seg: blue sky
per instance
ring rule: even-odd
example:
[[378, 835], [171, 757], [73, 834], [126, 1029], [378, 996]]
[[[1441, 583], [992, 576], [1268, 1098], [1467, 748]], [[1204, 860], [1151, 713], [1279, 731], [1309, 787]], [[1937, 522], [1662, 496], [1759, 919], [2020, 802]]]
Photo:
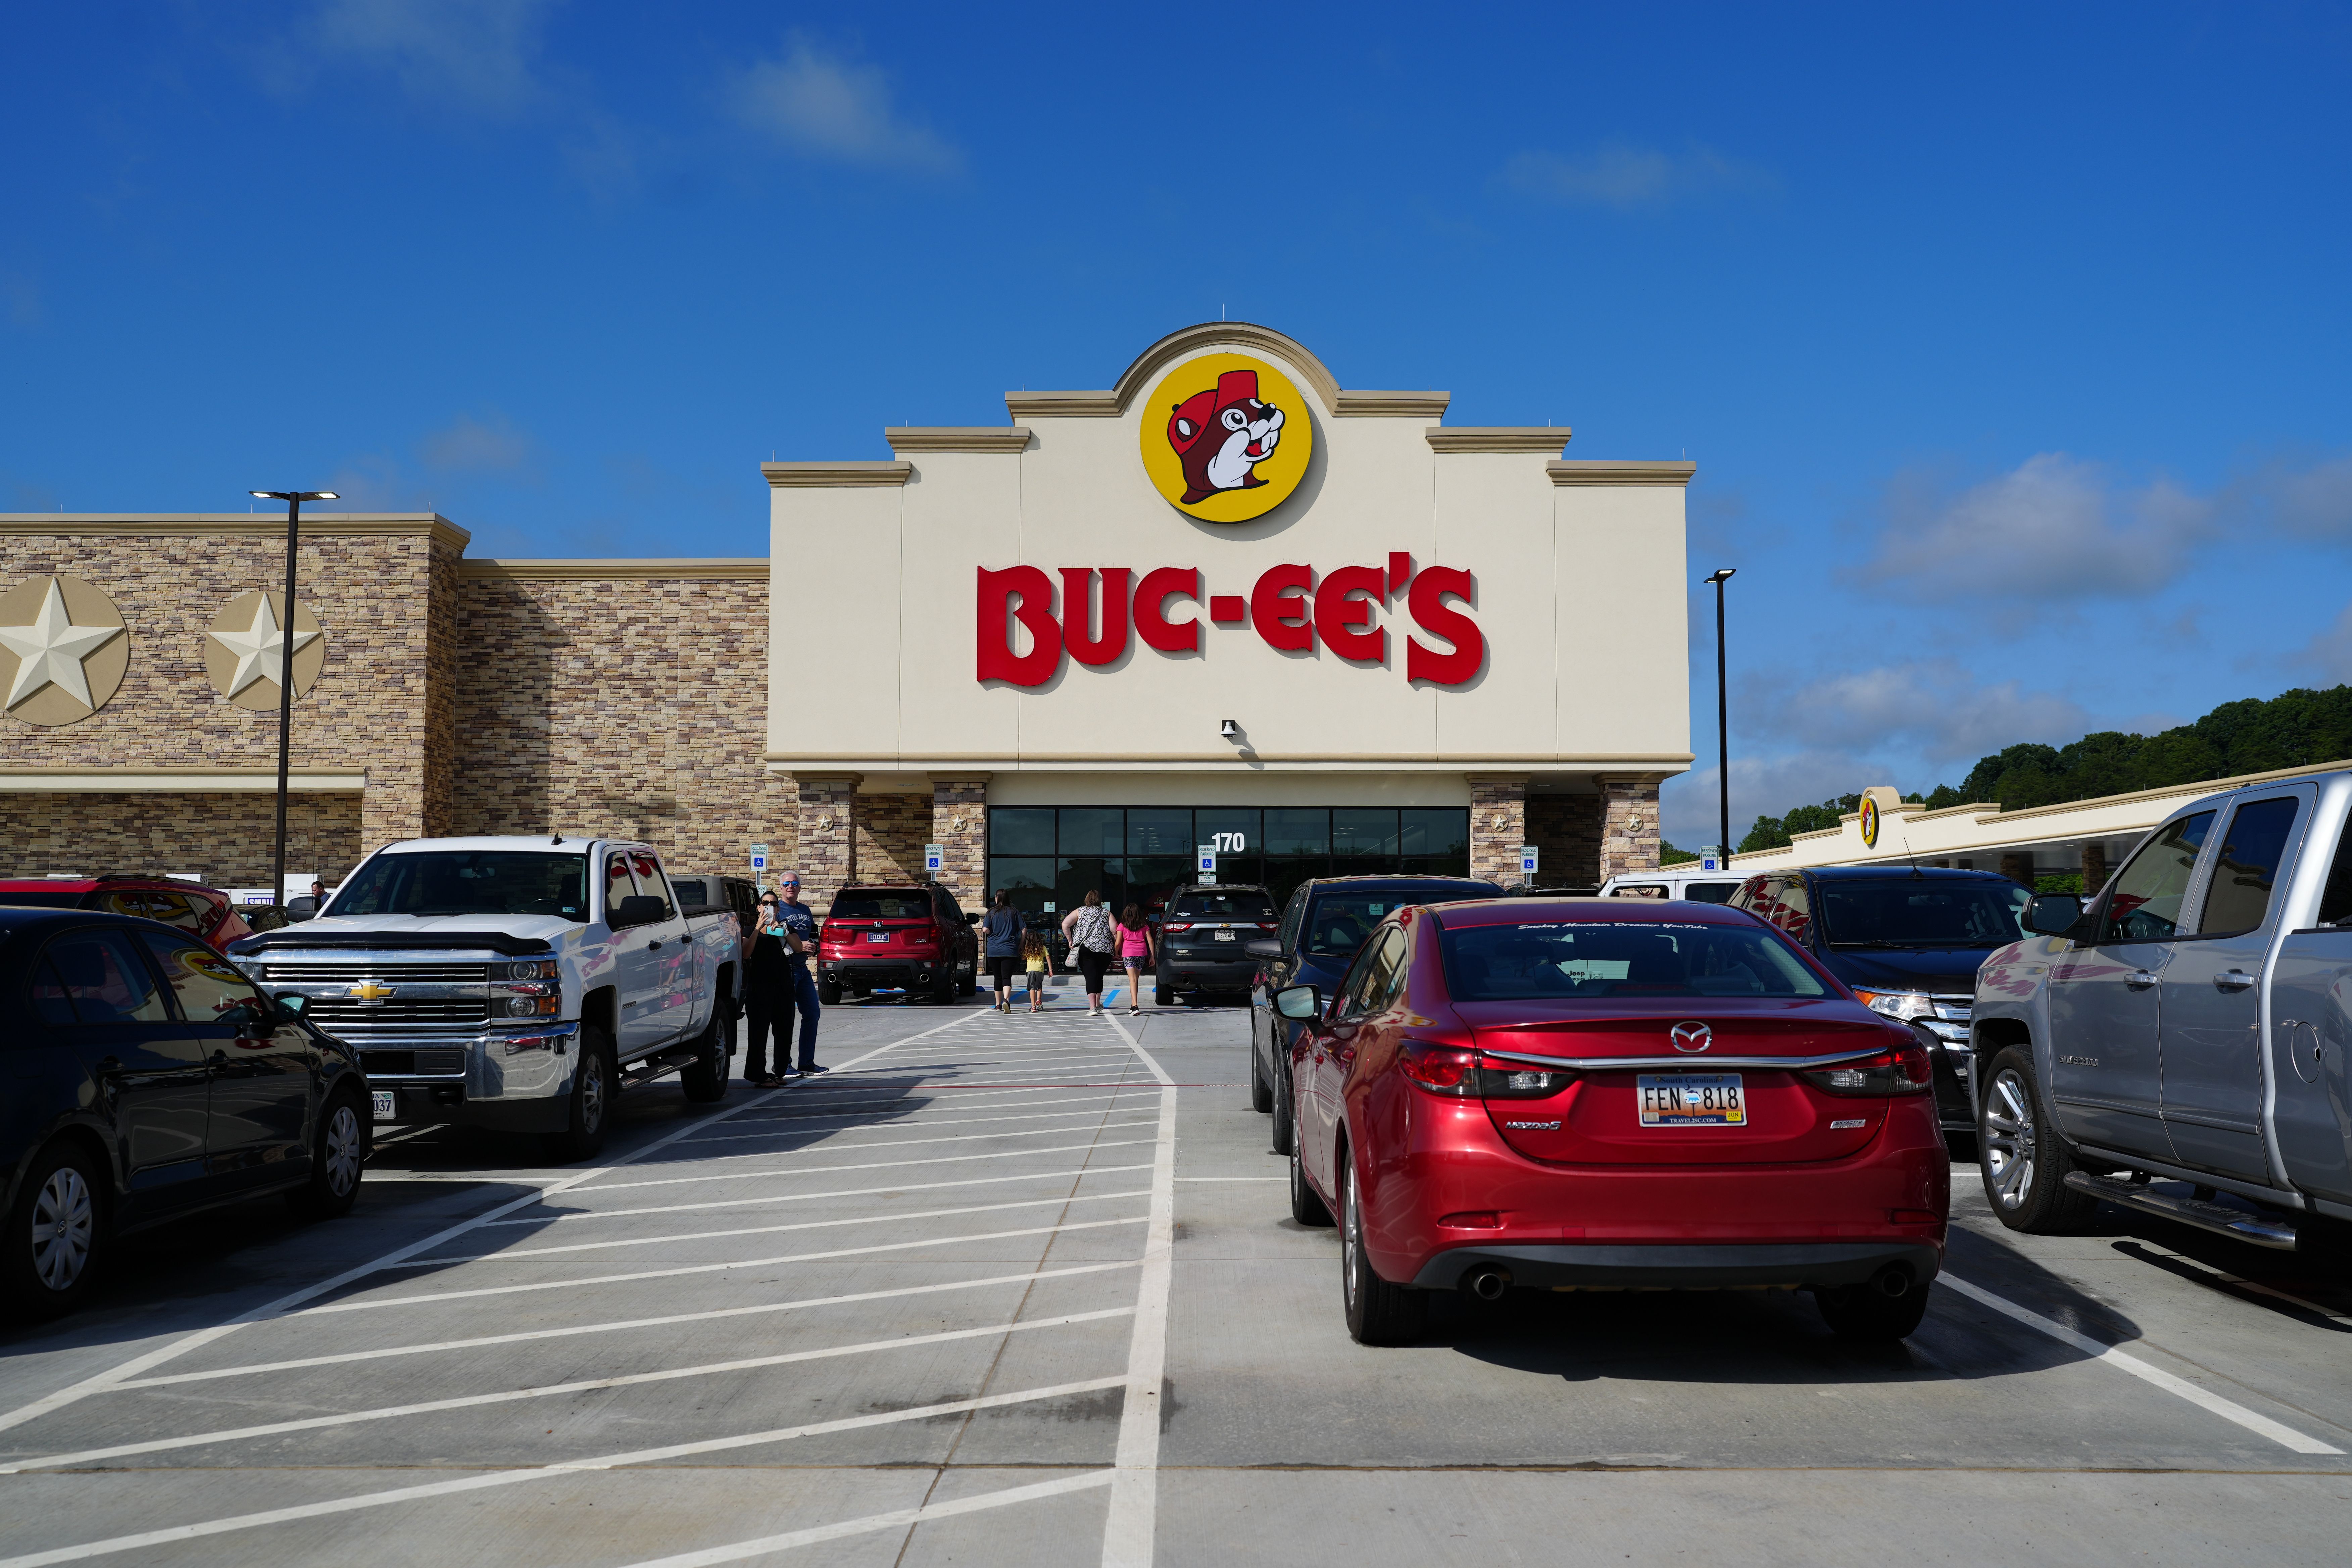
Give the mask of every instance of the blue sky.
[[[761, 458], [880, 457], [885, 423], [1002, 423], [1006, 386], [1097, 387], [1166, 330], [1227, 312], [1297, 336], [1349, 385], [1450, 387], [1454, 423], [1572, 425], [1571, 457], [1693, 457], [1692, 576], [1731, 563], [1735, 819], [1881, 782], [1925, 789], [2004, 742], [2180, 721], [2221, 700], [2352, 678], [2352, 10], [2341, 5], [1272, 7], [1258, 8], [649, 6], [541, 0], [346, 0], [280, 5], [85, 3], [16, 12], [0, 70], [0, 510], [236, 510], [251, 486], [332, 485], [369, 508], [434, 507], [474, 531], [476, 554], [759, 554], [765, 547]], [[1669, 837], [1713, 838], [1712, 604], [1693, 585], [1694, 773], [1667, 788]]]

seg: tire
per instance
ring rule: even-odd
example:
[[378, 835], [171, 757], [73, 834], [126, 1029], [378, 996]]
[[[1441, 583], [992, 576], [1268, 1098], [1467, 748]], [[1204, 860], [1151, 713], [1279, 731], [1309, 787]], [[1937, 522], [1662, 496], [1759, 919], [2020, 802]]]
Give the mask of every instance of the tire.
[[1262, 1114], [1270, 1112], [1273, 1108], [1273, 1091], [1258, 1061], [1254, 1047], [1251, 1053], [1250, 1076], [1250, 1104], [1252, 1110]]
[[2097, 1199], [2065, 1187], [2064, 1175], [2075, 1167], [2071, 1151], [2055, 1129], [2043, 1123], [2032, 1061], [2025, 1050], [2012, 1046], [1998, 1052], [1986, 1074], [1978, 1131], [1979, 1163], [1986, 1196], [1996, 1216], [2009, 1228], [2035, 1236], [2080, 1234], [2096, 1211]]
[[1899, 1297], [1889, 1298], [1872, 1285], [1865, 1283], [1814, 1291], [1816, 1305], [1826, 1325], [1838, 1339], [1857, 1342], [1890, 1342], [1901, 1341], [1917, 1330], [1927, 1309], [1929, 1287], [1915, 1285]]
[[687, 1101], [696, 1104], [719, 1103], [726, 1097], [731, 1068], [731, 1054], [716, 1009], [703, 1034], [694, 1042], [703, 1054], [680, 1072], [680, 1083]]
[[96, 1158], [69, 1142], [52, 1145], [36, 1156], [16, 1204], [6, 1217], [4, 1260], [0, 1265], [11, 1308], [18, 1317], [38, 1321], [60, 1316], [78, 1309], [89, 1296], [106, 1244], [104, 1202], [106, 1189]]
[[548, 1136], [549, 1156], [553, 1162], [566, 1163], [593, 1159], [602, 1151], [609, 1123], [613, 1098], [617, 1087], [617, 1059], [610, 1035], [600, 1027], [586, 1025], [581, 1031], [581, 1054], [568, 1101], [568, 1121], [564, 1131]]
[[1163, 1008], [1172, 1007], [1178, 1005], [1176, 992], [1170, 986], [1155, 983], [1154, 991], [1154, 1006]]
[[818, 990], [821, 1005], [828, 1006], [838, 1005], [842, 998], [842, 990], [837, 983], [821, 980], [818, 984]]
[[310, 1178], [304, 1184], [285, 1194], [289, 1208], [299, 1216], [312, 1220], [337, 1218], [350, 1212], [356, 1203], [371, 1146], [370, 1125], [356, 1092], [338, 1091], [323, 1107], [313, 1143]]
[[1277, 1154], [1292, 1154], [1296, 1150], [1296, 1126], [1295, 1089], [1289, 1071], [1289, 1065], [1277, 1050], [1274, 1065], [1274, 1080], [1272, 1090], [1271, 1152]]
[[966, 968], [960, 969], [955, 994], [960, 996], [969, 998], [977, 994], [977, 963], [976, 959], [973, 963]]
[[1343, 1308], [1349, 1334], [1360, 1343], [1377, 1347], [1409, 1344], [1421, 1336], [1426, 1322], [1426, 1298], [1423, 1292], [1382, 1279], [1372, 1267], [1363, 1244], [1360, 1198], [1354, 1162], [1348, 1150], [1337, 1151], [1341, 1169], [1341, 1276]]
[[958, 984], [954, 969], [950, 966], [938, 977], [937, 982], [929, 993], [930, 1000], [940, 1005], [951, 1005], [958, 995]]
[[1313, 1189], [1305, 1173], [1299, 1146], [1303, 1141], [1294, 1121], [1288, 1141], [1291, 1145], [1288, 1173], [1291, 1217], [1301, 1226], [1318, 1228], [1329, 1227], [1333, 1223], [1332, 1215], [1321, 1198]]

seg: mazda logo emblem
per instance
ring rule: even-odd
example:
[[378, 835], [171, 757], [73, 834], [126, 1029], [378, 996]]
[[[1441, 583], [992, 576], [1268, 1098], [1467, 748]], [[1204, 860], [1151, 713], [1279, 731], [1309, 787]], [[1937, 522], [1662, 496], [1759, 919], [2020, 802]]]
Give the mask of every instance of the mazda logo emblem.
[[1712, 1041], [1711, 1026], [1702, 1022], [1685, 1022], [1675, 1025], [1670, 1031], [1670, 1042], [1676, 1050], [1687, 1053], [1703, 1052], [1710, 1047]]

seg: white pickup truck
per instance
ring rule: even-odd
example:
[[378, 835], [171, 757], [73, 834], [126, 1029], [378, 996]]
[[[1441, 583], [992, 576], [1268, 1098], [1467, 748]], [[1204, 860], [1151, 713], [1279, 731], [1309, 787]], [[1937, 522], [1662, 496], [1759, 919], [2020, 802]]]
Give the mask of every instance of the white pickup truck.
[[2196, 801], [2149, 834], [2088, 908], [2071, 895], [2040, 895], [2023, 910], [2027, 939], [1992, 952], [1978, 973], [1971, 1022], [1980, 1153], [1986, 1192], [1996, 1215], [2011, 1228], [2043, 1234], [2077, 1230], [2102, 1200], [2270, 1247], [2345, 1253], [2352, 1213], [2352, 772], [2273, 779]]
[[591, 1159], [602, 1146], [615, 1091], [677, 1069], [688, 1100], [709, 1103], [724, 1098], [741, 995], [742, 930], [732, 909], [681, 906], [653, 848], [636, 842], [551, 835], [404, 840], [380, 848], [346, 879], [317, 919], [236, 942], [229, 950], [268, 990], [361, 1052], [378, 1122], [450, 1123], [546, 1135], [553, 1157]]

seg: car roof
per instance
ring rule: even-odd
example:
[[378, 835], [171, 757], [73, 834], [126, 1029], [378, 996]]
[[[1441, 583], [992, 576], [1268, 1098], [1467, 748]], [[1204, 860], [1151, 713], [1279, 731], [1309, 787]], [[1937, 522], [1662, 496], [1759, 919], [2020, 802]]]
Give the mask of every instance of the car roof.
[[152, 873], [116, 873], [93, 876], [24, 877], [0, 878], [0, 891], [69, 890], [89, 891], [103, 887], [149, 888], [222, 892], [209, 884]]
[[1443, 929], [1556, 922], [1601, 923], [1753, 925], [1757, 919], [1746, 911], [1707, 902], [1539, 896], [1450, 902], [1433, 911]]
[[2000, 881], [2021, 887], [2015, 880], [1992, 870], [1958, 868], [1912, 867], [1906, 862], [1883, 863], [1870, 865], [1808, 868], [1803, 869], [1817, 879], [1832, 881], [1895, 878], [1906, 879], [1915, 877], [1931, 880], [1956, 881]]
[[444, 851], [539, 851], [582, 853], [592, 844], [603, 844], [612, 847], [653, 850], [651, 846], [635, 841], [585, 835], [551, 833], [537, 835], [455, 837], [398, 840], [383, 847], [377, 854], [403, 854]]
[[36, 934], [52, 927], [100, 925], [147, 928], [166, 931], [198, 945], [203, 943], [189, 931], [151, 919], [102, 910], [0, 905], [0, 935], [24, 931]]
[[1414, 874], [1360, 874], [1349, 876], [1311, 879], [1302, 885], [1316, 890], [1381, 890], [1390, 889], [1411, 890], [1418, 888], [1446, 887], [1496, 888], [1498, 884], [1485, 879]]

